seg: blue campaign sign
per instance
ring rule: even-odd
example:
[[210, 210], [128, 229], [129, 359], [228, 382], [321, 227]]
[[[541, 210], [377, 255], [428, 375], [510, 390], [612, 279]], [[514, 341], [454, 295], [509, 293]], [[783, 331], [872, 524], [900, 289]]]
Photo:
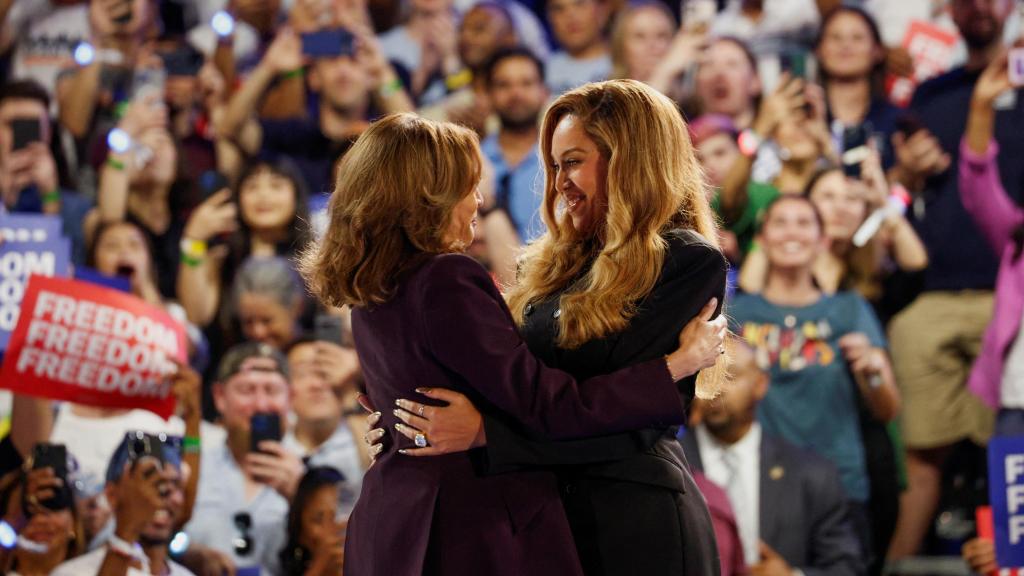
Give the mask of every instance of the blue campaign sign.
[[46, 242], [58, 239], [62, 234], [62, 226], [60, 218], [56, 216], [35, 214], [20, 214], [16, 213], [0, 215], [0, 237], [5, 242]]
[[10, 335], [17, 323], [28, 277], [33, 274], [54, 277], [67, 277], [70, 270], [70, 241], [57, 235], [44, 242], [14, 242], [6, 241], [0, 244], [0, 350], [6, 350]]
[[81, 266], [76, 266], [74, 273], [75, 279], [78, 280], [88, 282], [127, 293], [131, 293], [131, 282], [129, 278], [124, 276], [111, 276], [103, 274], [92, 268]]
[[993, 437], [988, 445], [990, 502], [992, 509], [997, 562], [999, 566], [1006, 567], [1024, 566], [1024, 435], [1010, 437]]

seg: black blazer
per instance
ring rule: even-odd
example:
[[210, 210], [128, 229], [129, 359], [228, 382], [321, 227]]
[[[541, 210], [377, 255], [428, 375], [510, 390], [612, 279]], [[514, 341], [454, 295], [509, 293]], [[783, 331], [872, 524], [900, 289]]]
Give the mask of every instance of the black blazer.
[[[674, 438], [675, 428], [660, 428], [572, 441], [554, 442], [531, 434], [516, 422], [498, 413], [483, 413], [488, 442], [485, 472], [492, 473], [540, 467], [553, 468], [558, 474], [562, 498], [584, 571], [589, 576], [622, 576], [634, 574], [676, 576], [718, 575], [720, 568], [712, 525], [706, 506], [687, 469], [683, 452]], [[675, 230], [667, 234], [668, 248], [661, 276], [624, 331], [568, 351], [555, 346], [560, 294], [527, 306], [521, 332], [531, 351], [548, 366], [560, 368], [579, 378], [611, 373], [617, 369], [667, 354], [677, 347], [679, 332], [713, 296], [722, 304], [728, 264], [721, 253], [692, 231]], [[679, 382], [687, 401], [692, 400], [696, 376]], [[636, 394], [646, 394], [646, 381], [636, 381]]]
[[[763, 433], [760, 451], [760, 504], [759, 527], [760, 538], [794, 568], [799, 569], [807, 576], [859, 576], [866, 573], [860, 546], [847, 512], [847, 501], [835, 465], [817, 455]], [[704, 471], [695, 433], [688, 432], [680, 441], [690, 463], [697, 470]], [[736, 516], [740, 517], [745, 512], [735, 509]]]

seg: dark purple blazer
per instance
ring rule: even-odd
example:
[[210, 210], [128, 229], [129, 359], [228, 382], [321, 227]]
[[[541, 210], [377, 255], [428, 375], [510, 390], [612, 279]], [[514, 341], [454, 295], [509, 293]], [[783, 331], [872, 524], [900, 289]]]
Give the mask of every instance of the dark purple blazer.
[[[483, 476], [476, 472], [486, 467], [482, 450], [425, 458], [397, 455], [397, 449], [412, 447], [411, 441], [396, 432], [391, 408], [397, 398], [418, 398], [416, 387], [447, 387], [466, 394], [481, 411], [502, 411], [538, 434], [563, 440], [682, 423], [685, 418], [685, 404], [661, 357], [578, 383], [566, 372], [547, 368], [531, 354], [521, 339], [503, 299], [487, 272], [469, 257], [454, 254], [434, 257], [407, 276], [387, 304], [353, 311], [353, 331], [370, 399], [384, 413], [381, 423], [390, 435], [387, 449], [367, 473], [347, 531], [345, 574], [350, 576], [489, 575], [582, 575], [553, 473], [543, 470]], [[645, 393], [637, 394], [638, 383], [643, 383]]]

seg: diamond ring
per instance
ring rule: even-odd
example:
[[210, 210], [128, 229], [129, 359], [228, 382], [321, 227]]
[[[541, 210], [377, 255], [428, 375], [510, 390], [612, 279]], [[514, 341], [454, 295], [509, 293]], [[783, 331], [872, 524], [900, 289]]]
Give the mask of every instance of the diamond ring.
[[422, 433], [417, 433], [414, 438], [414, 443], [418, 448], [423, 448], [428, 446], [427, 437]]

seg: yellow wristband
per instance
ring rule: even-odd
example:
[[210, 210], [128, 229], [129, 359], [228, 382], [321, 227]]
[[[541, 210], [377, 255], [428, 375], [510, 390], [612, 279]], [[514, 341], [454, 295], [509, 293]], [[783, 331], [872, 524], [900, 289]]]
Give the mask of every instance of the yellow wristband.
[[185, 256], [196, 259], [200, 259], [206, 256], [208, 248], [208, 244], [207, 241], [201, 240], [195, 240], [183, 238], [180, 244], [181, 253]]
[[455, 91], [471, 83], [472, 81], [472, 74], [469, 69], [464, 69], [457, 73], [449, 76], [445, 80], [445, 84], [449, 91]]

